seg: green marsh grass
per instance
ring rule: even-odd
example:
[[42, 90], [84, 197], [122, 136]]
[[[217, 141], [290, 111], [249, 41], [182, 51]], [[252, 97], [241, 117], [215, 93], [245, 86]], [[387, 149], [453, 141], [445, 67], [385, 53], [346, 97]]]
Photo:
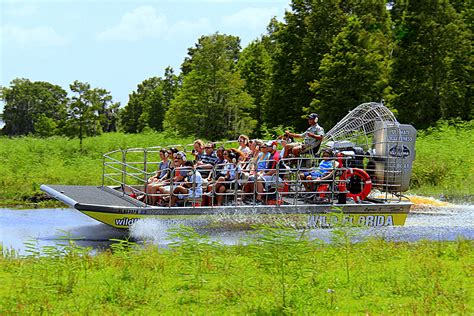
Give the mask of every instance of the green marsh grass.
[[[0, 205], [23, 205], [28, 206], [41, 199], [39, 188], [41, 184], [95, 185], [101, 184], [102, 178], [102, 155], [107, 152], [122, 148], [160, 146], [166, 146], [181, 143], [190, 144], [193, 139], [178, 139], [170, 137], [163, 133], [134, 134], [112, 133], [107, 133], [97, 137], [85, 138], [81, 150], [78, 139], [69, 139], [61, 137], [53, 137], [44, 139], [29, 137], [12, 138], [0, 137]], [[51, 206], [43, 202], [42, 206]]]
[[436, 196], [443, 195], [451, 199], [458, 200], [462, 200], [473, 203], [474, 199], [474, 185], [471, 184], [470, 178], [474, 171], [474, 121], [467, 122], [445, 121], [441, 121], [437, 126], [424, 131], [418, 131], [416, 150], [416, 158], [413, 167], [413, 172], [411, 184], [411, 191], [418, 194]]
[[51, 251], [39, 255], [36, 250], [22, 257], [7, 251], [0, 258], [0, 314], [200, 314], [256, 314], [260, 315], [349, 313], [366, 314], [473, 314], [473, 241], [459, 239], [451, 242], [423, 241], [413, 243], [399, 242], [388, 242], [382, 239], [371, 239], [356, 243], [347, 248], [349, 259], [339, 245], [310, 240], [305, 232], [278, 228], [264, 228], [256, 232], [255, 236], [235, 246], [228, 246], [213, 242], [189, 228], [180, 228], [172, 232], [173, 243], [169, 249], [160, 249], [152, 245], [138, 247], [131, 241], [121, 241], [108, 251], [94, 255], [89, 254], [90, 249], [78, 247], [72, 242], [57, 252]]

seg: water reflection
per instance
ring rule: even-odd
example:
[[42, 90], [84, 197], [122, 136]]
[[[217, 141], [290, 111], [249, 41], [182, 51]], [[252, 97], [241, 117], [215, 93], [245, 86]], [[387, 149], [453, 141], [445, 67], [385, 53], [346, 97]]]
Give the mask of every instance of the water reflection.
[[[137, 222], [129, 231], [116, 229], [100, 223], [73, 209], [51, 209], [17, 210], [0, 209], [0, 241], [5, 249], [14, 249], [25, 255], [25, 242], [35, 241], [39, 247], [64, 244], [63, 237], [67, 236], [75, 240], [77, 245], [100, 250], [110, 247], [111, 243], [110, 239], [125, 239], [129, 237], [138, 242], [151, 242], [166, 248], [169, 242], [167, 230], [182, 225], [194, 226], [199, 233], [206, 234], [213, 240], [226, 244], [233, 244], [242, 243], [252, 232], [247, 229], [222, 227], [209, 229], [207, 221], [180, 221], [151, 219]], [[415, 209], [409, 216], [404, 227], [366, 228], [358, 234], [358, 239], [375, 236], [395, 241], [415, 241], [424, 239], [435, 240], [454, 240], [460, 237], [468, 239], [474, 239], [474, 205], [440, 207], [425, 209]], [[332, 231], [328, 229], [312, 229], [309, 233], [311, 239], [320, 239], [327, 242], [331, 240]]]

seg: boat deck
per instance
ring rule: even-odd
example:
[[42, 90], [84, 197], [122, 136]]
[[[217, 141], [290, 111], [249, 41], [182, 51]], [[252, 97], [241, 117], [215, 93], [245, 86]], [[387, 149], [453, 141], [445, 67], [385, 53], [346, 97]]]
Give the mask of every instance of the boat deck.
[[142, 207], [146, 205], [141, 202], [122, 194], [115, 190], [106, 187], [96, 186], [59, 185], [42, 185], [41, 189], [53, 197], [74, 208], [76, 204], [103, 205], [122, 207]]

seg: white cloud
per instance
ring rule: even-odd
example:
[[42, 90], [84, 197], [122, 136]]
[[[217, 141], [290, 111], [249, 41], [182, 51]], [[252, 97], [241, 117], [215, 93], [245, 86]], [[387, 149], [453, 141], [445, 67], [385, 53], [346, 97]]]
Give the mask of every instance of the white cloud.
[[134, 9], [134, 10], [123, 15], [118, 23], [102, 32], [98, 33], [96, 37], [99, 41], [114, 40], [137, 41], [148, 38], [160, 38], [169, 40], [179, 36], [181, 37], [185, 35], [194, 37], [202, 34], [214, 32], [210, 22], [208, 18], [200, 18], [193, 20], [180, 20], [176, 22], [172, 22], [163, 14], [158, 14], [155, 8], [151, 6], [142, 6]]
[[169, 38], [173, 38], [175, 36], [181, 36], [184, 34], [194, 38], [201, 35], [211, 33], [214, 31], [210, 22], [207, 18], [201, 18], [194, 21], [188, 21], [182, 20], [175, 23], [170, 27], [170, 31], [168, 35]]
[[68, 40], [66, 37], [59, 34], [51, 27], [43, 26], [36, 27], [30, 28], [24, 28], [13, 25], [4, 25], [0, 27], [0, 32], [2, 39], [2, 45], [8, 42], [14, 43], [24, 48], [60, 46], [67, 44]]
[[222, 23], [225, 27], [232, 28], [237, 28], [239, 29], [244, 28], [254, 30], [261, 30], [263, 33], [272, 16], [277, 16], [281, 11], [277, 8], [273, 7], [267, 8], [253, 8], [251, 7], [243, 9], [232, 15], [228, 16], [224, 16], [222, 19]]
[[149, 6], [142, 6], [136, 8], [131, 12], [125, 14], [117, 25], [113, 26], [97, 35], [97, 40], [122, 40], [135, 41], [150, 37], [153, 38], [160, 37], [168, 31], [167, 18], [161, 14], [158, 15], [153, 7]]

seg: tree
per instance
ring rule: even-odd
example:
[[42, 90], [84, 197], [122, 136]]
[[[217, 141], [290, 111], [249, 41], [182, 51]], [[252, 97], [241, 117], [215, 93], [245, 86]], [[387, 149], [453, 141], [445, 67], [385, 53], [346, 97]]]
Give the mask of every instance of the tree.
[[70, 136], [75, 136], [79, 137], [81, 148], [83, 139], [88, 134], [96, 134], [97, 122], [94, 113], [99, 108], [94, 108], [89, 98], [90, 88], [90, 84], [79, 82], [77, 79], [70, 87], [71, 91], [77, 94], [72, 97], [70, 102], [68, 105], [68, 119], [65, 131]]
[[173, 72], [172, 67], [166, 67], [164, 78], [158, 77], [152, 77], [143, 81], [142, 83], [138, 85], [137, 91], [132, 93], [129, 98], [129, 102], [122, 113], [121, 118], [122, 128], [125, 132], [132, 133], [137, 133], [142, 131], [147, 126], [157, 131], [162, 131], [165, 114], [177, 92], [179, 83], [178, 77]]
[[99, 88], [95, 88], [90, 91], [90, 100], [94, 107], [97, 108], [97, 113], [98, 119], [101, 126], [100, 131], [103, 132], [113, 132], [117, 131], [117, 125], [120, 102], [114, 103], [112, 97], [109, 92], [104, 89]]
[[314, 111], [320, 114], [327, 129], [331, 127], [347, 114], [347, 112], [363, 102], [378, 101], [382, 99], [388, 91], [388, 83], [391, 41], [390, 33], [391, 25], [385, 5], [385, 1], [372, 1], [350, 6], [352, 16], [348, 18], [348, 23], [334, 39], [331, 50], [325, 55], [319, 69], [320, 79], [315, 81], [311, 85], [311, 90], [315, 93], [315, 97], [310, 107], [306, 108], [307, 112]]
[[256, 119], [256, 126], [255, 133], [256, 137], [261, 137], [261, 130], [263, 123], [263, 109], [267, 101], [270, 87], [271, 69], [271, 60], [270, 55], [267, 50], [264, 43], [265, 39], [252, 42], [242, 51], [237, 65], [240, 75], [245, 81], [245, 91], [253, 97], [255, 105], [254, 111], [250, 115]]
[[[391, 79], [394, 95], [392, 103], [398, 111], [400, 120], [414, 125], [418, 128], [425, 128], [435, 123], [438, 119], [458, 116], [465, 119], [472, 119], [473, 111], [472, 107], [471, 78], [472, 69], [471, 36], [471, 30], [467, 27], [464, 12], [458, 12], [447, 0], [413, 1], [400, 0], [395, 2], [392, 9], [397, 26], [396, 31], [397, 45], [394, 56], [393, 69]], [[463, 11], [464, 6], [455, 1], [456, 7]]]
[[[121, 125], [121, 129], [126, 133], [137, 133], [142, 131], [144, 126], [140, 122], [140, 118], [143, 112], [143, 103], [141, 99], [139, 89], [137, 92], [133, 91], [129, 96], [129, 100], [126, 106], [121, 113], [120, 118]], [[140, 90], [140, 84], [138, 87]]]
[[159, 81], [156, 88], [153, 90], [152, 95], [148, 98], [146, 102], [148, 103], [146, 107], [149, 113], [148, 118], [148, 126], [157, 131], [163, 131], [163, 122], [165, 118], [165, 113], [169, 108], [173, 99], [174, 99], [178, 89], [178, 78], [171, 67], [167, 67], [165, 70], [164, 78]]
[[118, 103], [113, 103], [110, 93], [104, 89], [99, 88], [91, 89], [90, 83], [83, 83], [77, 80], [69, 86], [74, 95], [68, 105], [68, 118], [66, 126], [64, 130], [67, 135], [79, 138], [81, 147], [83, 139], [87, 136], [95, 136], [100, 134], [104, 131], [113, 130], [117, 117]]
[[42, 114], [38, 116], [36, 121], [34, 125], [35, 132], [35, 136], [36, 135], [40, 137], [49, 137], [58, 134], [57, 122], [52, 118], [47, 116], [45, 115], [47, 114]]
[[188, 50], [190, 55], [183, 64], [186, 69], [183, 79], [182, 87], [166, 113], [165, 126], [183, 135], [192, 135], [208, 139], [234, 138], [241, 133], [250, 133], [255, 125], [255, 120], [251, 119], [250, 112], [254, 107], [252, 98], [244, 91], [244, 83], [235, 67], [238, 59], [240, 48], [240, 40], [233, 36], [216, 34], [208, 36], [202, 36], [194, 48]]
[[171, 102], [177, 94], [180, 87], [181, 81], [180, 83], [181, 78], [174, 74], [174, 71], [172, 67], [168, 66], [165, 70], [164, 79], [163, 77], [162, 83], [163, 103], [163, 108], [165, 113], [169, 109]]
[[292, 125], [300, 129], [306, 128], [306, 121], [301, 119], [304, 114], [304, 108], [308, 107], [314, 96], [313, 92], [309, 89], [309, 83], [319, 79], [319, 67], [324, 55], [328, 52], [334, 36], [336, 36], [345, 23], [346, 17], [341, 7], [340, 0], [317, 1], [307, 0], [293, 0], [291, 4], [291, 11], [285, 14], [286, 23], [272, 28], [273, 33], [269, 35], [275, 43], [275, 49], [272, 55], [273, 65], [271, 89], [267, 106], [265, 110], [265, 120], [270, 126], [285, 125]]
[[32, 82], [27, 79], [13, 79], [9, 88], [5, 87], [1, 88], [1, 93], [0, 97], [5, 103], [3, 119], [5, 123], [3, 130], [6, 135], [13, 136], [26, 135], [35, 133], [35, 125], [44, 115], [49, 118], [55, 121], [58, 125], [62, 124], [65, 117], [65, 108], [67, 101], [67, 92], [59, 86], [46, 82]]

